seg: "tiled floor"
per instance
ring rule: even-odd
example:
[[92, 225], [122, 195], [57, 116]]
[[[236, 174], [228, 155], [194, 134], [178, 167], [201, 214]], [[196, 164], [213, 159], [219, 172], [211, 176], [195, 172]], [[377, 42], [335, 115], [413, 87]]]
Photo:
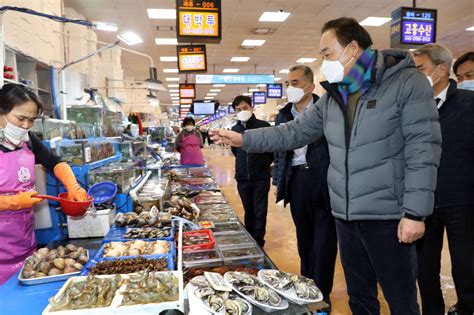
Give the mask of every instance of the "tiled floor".
[[[297, 251], [294, 225], [288, 208], [285, 209], [281, 204], [274, 204], [274, 187], [271, 188], [269, 199], [269, 208], [267, 222], [267, 229], [265, 250], [270, 257], [280, 269], [290, 272], [299, 273], [299, 259]], [[204, 149], [204, 155], [214, 177], [231, 204], [237, 211], [242, 222], [243, 220], [243, 208], [236, 187], [236, 183], [234, 179], [234, 159], [229, 150], [221, 147], [214, 146], [213, 148], [208, 148]], [[348, 299], [342, 267], [338, 257], [335, 275], [335, 284], [331, 298], [333, 303], [333, 315], [342, 315], [351, 314], [348, 305]], [[450, 270], [451, 268], [447, 246], [444, 246], [441, 277], [443, 290], [447, 307], [453, 304], [456, 300], [455, 292]], [[381, 290], [379, 290], [379, 294], [381, 303], [381, 315], [390, 314], [386, 303], [383, 298]]]

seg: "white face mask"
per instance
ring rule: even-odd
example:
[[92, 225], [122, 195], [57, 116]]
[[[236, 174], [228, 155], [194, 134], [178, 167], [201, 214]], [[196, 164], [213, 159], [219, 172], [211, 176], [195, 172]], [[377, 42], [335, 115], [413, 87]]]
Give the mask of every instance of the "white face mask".
[[329, 60], [323, 60], [323, 62], [320, 69], [322, 73], [326, 79], [329, 83], [338, 83], [342, 81], [344, 77], [344, 69], [347, 64], [351, 62], [354, 57], [354, 55], [344, 66], [340, 61], [340, 60], [344, 54], [348, 46], [346, 46], [346, 47], [341, 55], [338, 59], [333, 61]]
[[29, 137], [28, 132], [32, 129], [26, 129], [19, 127], [16, 126], [8, 121], [5, 115], [3, 116], [7, 124], [3, 130], [4, 137], [15, 146], [19, 146], [24, 143], [28, 141], [29, 141]]
[[246, 122], [252, 117], [253, 113], [250, 111], [244, 110], [246, 111], [240, 111], [237, 115], [237, 119], [242, 122]]
[[438, 82], [440, 78], [439, 78], [435, 81], [433, 81], [432, 77], [434, 73], [438, 70], [439, 66], [439, 64], [434, 70], [431, 75], [426, 76], [432, 88], [437, 82]]
[[287, 90], [286, 88], [286, 92], [288, 99], [288, 101], [292, 103], [297, 103], [303, 98], [305, 93], [304, 90], [309, 84], [310, 83], [303, 88], [299, 88], [291, 86], [288, 86]]
[[462, 89], [474, 91], [474, 80], [466, 80], [461, 82], [457, 84], [458, 89]]
[[194, 130], [194, 126], [185, 126], [185, 128], [188, 132], [192, 132]]

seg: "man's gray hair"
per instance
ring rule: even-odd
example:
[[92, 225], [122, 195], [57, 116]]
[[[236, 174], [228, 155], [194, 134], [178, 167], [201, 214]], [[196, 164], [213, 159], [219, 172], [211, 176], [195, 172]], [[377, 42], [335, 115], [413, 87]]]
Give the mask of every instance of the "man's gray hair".
[[303, 65], [297, 64], [299, 65], [295, 65], [289, 68], [290, 73], [291, 72], [299, 70], [302, 70], [305, 78], [307, 82], [313, 83], [314, 81], [314, 74], [313, 70], [309, 67], [305, 65]]
[[431, 61], [435, 65], [446, 64], [448, 68], [448, 73], [450, 76], [453, 60], [453, 56], [450, 50], [445, 46], [441, 44], [425, 44], [413, 52], [414, 56], [427, 56]]

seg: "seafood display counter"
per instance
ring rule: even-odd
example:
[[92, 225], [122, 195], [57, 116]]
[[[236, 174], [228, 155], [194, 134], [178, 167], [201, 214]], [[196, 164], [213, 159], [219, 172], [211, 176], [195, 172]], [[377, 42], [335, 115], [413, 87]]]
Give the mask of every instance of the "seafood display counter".
[[[102, 238], [68, 239], [57, 240], [40, 249], [28, 259], [22, 270], [0, 287], [0, 314], [52, 314], [62, 315], [85, 314], [158, 314], [162, 311], [191, 314], [303, 314], [326, 307], [320, 291], [312, 280], [280, 271], [240, 223], [237, 215], [212, 178], [208, 168], [204, 166], [172, 166], [162, 170], [160, 175], [148, 176], [146, 182], [137, 189], [133, 212], [117, 213], [109, 232]], [[162, 191], [159, 195], [153, 194], [155, 189]]]

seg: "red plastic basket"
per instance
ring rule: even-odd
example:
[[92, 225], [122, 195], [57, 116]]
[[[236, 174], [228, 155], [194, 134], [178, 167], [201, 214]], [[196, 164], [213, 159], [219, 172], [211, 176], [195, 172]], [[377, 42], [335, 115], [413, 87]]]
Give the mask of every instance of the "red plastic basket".
[[[198, 250], [209, 249], [213, 249], [215, 244], [215, 240], [213, 236], [212, 231], [205, 229], [201, 230], [199, 230], [193, 231], [183, 232], [183, 250]], [[184, 243], [185, 239], [192, 236], [197, 236], [199, 235], [204, 235], [208, 236], [210, 242], [199, 244], [185, 246]]]

